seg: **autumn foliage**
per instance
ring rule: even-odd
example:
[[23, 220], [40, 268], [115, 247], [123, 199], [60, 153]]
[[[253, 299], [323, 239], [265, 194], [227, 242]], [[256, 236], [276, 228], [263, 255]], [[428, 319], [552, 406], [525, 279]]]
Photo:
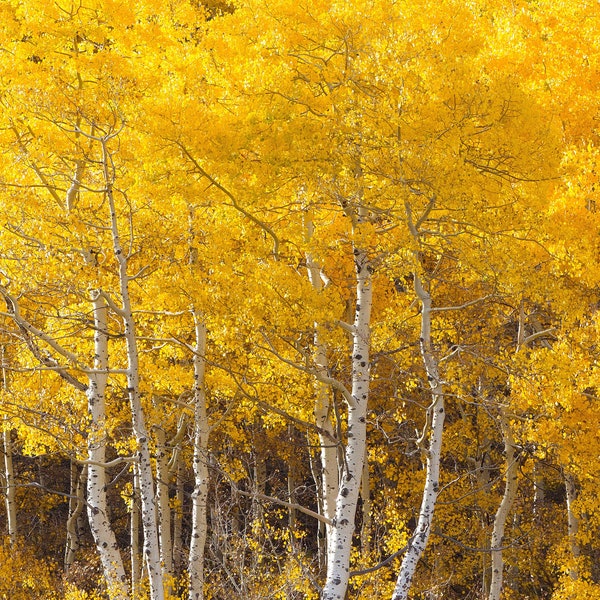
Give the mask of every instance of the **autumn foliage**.
[[600, 491], [597, 344], [600, 300], [599, 233], [600, 4], [558, 1], [352, 0], [202, 2], [195, 0], [4, 0], [0, 5], [0, 415], [2, 425], [0, 597], [78, 600], [249, 599], [600, 599]]

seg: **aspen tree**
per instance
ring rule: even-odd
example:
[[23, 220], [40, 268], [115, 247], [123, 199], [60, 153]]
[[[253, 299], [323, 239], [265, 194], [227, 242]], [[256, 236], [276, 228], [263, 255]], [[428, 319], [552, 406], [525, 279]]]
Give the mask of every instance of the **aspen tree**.
[[194, 488], [192, 496], [192, 527], [190, 543], [188, 570], [189, 584], [189, 600], [204, 600], [204, 560], [207, 535], [207, 504], [209, 480], [208, 461], [208, 448], [209, 428], [206, 401], [205, 381], [207, 334], [207, 330], [201, 314], [193, 310], [195, 337], [195, 346], [193, 350], [194, 380], [193, 396], [194, 418], [193, 458]]
[[[352, 388], [348, 390], [338, 383], [347, 406], [347, 440], [343, 450], [344, 463], [341, 472], [332, 526], [332, 531], [327, 550], [327, 574], [322, 593], [323, 600], [343, 600], [347, 592], [351, 549], [355, 525], [356, 508], [360, 491], [366, 453], [367, 414], [370, 382], [371, 318], [373, 300], [373, 273], [375, 268], [368, 249], [364, 247], [367, 238], [362, 231], [369, 226], [369, 214], [364, 204], [363, 190], [360, 186], [354, 199], [341, 199], [344, 209], [351, 218], [353, 231], [357, 239], [352, 246], [355, 270], [355, 302], [354, 320], [353, 324], [341, 323], [342, 327], [350, 333], [352, 341], [351, 374]], [[362, 186], [362, 170], [358, 163], [355, 174], [357, 185]]]
[[[407, 598], [418, 563], [426, 547], [432, 528], [434, 511], [440, 488], [440, 468], [442, 439], [445, 417], [444, 389], [439, 370], [439, 363], [434, 351], [431, 332], [432, 301], [430, 292], [425, 289], [419, 273], [415, 271], [414, 276], [415, 292], [421, 304], [421, 333], [419, 342], [428, 382], [431, 389], [431, 403], [428, 409], [425, 428], [422, 435], [423, 439], [419, 440], [426, 458], [426, 475], [418, 521], [402, 562], [393, 594], [392, 600], [403, 600]], [[410, 217], [411, 228], [416, 232]]]
[[144, 534], [144, 557], [148, 571], [151, 600], [163, 600], [164, 596], [163, 578], [161, 566], [154, 478], [151, 461], [148, 432], [145, 413], [141, 400], [140, 385], [139, 358], [136, 329], [129, 289], [131, 277], [128, 271], [129, 258], [122, 245], [114, 195], [114, 174], [111, 155], [108, 145], [117, 132], [96, 140], [101, 144], [102, 172], [105, 187], [103, 191], [108, 204], [114, 255], [118, 264], [118, 277], [122, 307], [112, 303], [111, 309], [123, 320], [124, 333], [127, 355], [127, 390], [131, 408], [132, 426], [138, 447], [138, 461], [140, 488], [142, 526]]
[[94, 369], [90, 376], [87, 392], [89, 411], [92, 418], [89, 444], [87, 483], [88, 482], [87, 506], [88, 518], [100, 555], [110, 597], [116, 600], [123, 600], [128, 597], [127, 582], [122, 560], [113, 530], [110, 524], [106, 494], [107, 485], [106, 470], [104, 465], [106, 458], [106, 418], [105, 397], [109, 371], [108, 340], [108, 305], [105, 298], [100, 291], [95, 291], [91, 298], [94, 308]]
[[[320, 458], [321, 473], [319, 485], [320, 493], [319, 501], [322, 513], [329, 521], [334, 518], [335, 499], [339, 491], [339, 476], [338, 449], [336, 445], [335, 431], [331, 420], [333, 411], [331, 386], [325, 382], [328, 375], [328, 367], [327, 346], [321, 338], [319, 329], [322, 325], [315, 321], [314, 327], [315, 365], [318, 371], [314, 412], [315, 422], [319, 430]], [[324, 275], [309, 252], [306, 257], [308, 276], [313, 289], [318, 293], [323, 290], [323, 279]], [[308, 208], [305, 223], [307, 237], [309, 242], [314, 232], [314, 224]], [[328, 556], [328, 549], [332, 542], [333, 525], [326, 523], [326, 540], [325, 555]]]

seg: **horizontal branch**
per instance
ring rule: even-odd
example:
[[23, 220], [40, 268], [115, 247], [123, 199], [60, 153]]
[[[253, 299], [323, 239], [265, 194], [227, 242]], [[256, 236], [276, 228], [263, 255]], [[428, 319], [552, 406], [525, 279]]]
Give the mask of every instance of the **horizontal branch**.
[[314, 369], [301, 365], [296, 362], [284, 357], [276, 350], [271, 342], [264, 332], [261, 332], [269, 347], [262, 349], [269, 350], [282, 362], [302, 372], [304, 372], [314, 377], [320, 382], [330, 386], [341, 393], [348, 405], [353, 409], [356, 405], [355, 400], [351, 393], [345, 385], [337, 379], [324, 375], [321, 370]]
[[484, 301], [492, 297], [490, 294], [485, 296], [465, 303], [461, 305], [456, 306], [440, 307], [435, 307], [430, 309], [430, 312], [440, 312], [445, 311], [460, 310], [476, 304]]
[[332, 525], [332, 520], [301, 505], [300, 504], [287, 502], [271, 496], [256, 492], [245, 492], [234, 487], [236, 493], [244, 496], [263, 500], [292, 509], [296, 510], [314, 518], [328, 525]]
[[102, 468], [110, 468], [118, 465], [124, 463], [130, 463], [137, 462], [138, 459], [135, 457], [120, 457], [108, 462], [102, 462], [94, 461], [89, 459], [81, 460], [76, 460], [77, 463], [81, 465], [87, 465], [96, 466]]

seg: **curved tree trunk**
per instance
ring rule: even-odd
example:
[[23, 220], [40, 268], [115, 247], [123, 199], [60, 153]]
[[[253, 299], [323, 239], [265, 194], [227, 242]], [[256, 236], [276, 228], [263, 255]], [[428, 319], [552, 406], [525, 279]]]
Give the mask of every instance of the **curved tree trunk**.
[[424, 288], [418, 275], [416, 273], [414, 279], [415, 291], [422, 305], [421, 326], [421, 353], [432, 395], [432, 402], [428, 410], [427, 421], [419, 444], [426, 445], [426, 437], [429, 428], [429, 445], [424, 450], [426, 457], [426, 477], [417, 527], [410, 541], [400, 569], [393, 595], [391, 600], [406, 600], [410, 589], [417, 565], [426, 547], [430, 534], [439, 488], [439, 477], [443, 431], [445, 416], [445, 405], [442, 384], [439, 373], [438, 362], [433, 350], [431, 335], [431, 296]]
[[111, 159], [107, 146], [108, 138], [101, 138], [105, 188], [105, 192], [110, 211], [110, 220], [114, 254], [119, 266], [118, 275], [122, 307], [110, 306], [122, 318], [128, 363], [126, 373], [128, 394], [132, 418], [132, 429], [137, 443], [142, 521], [144, 536], [144, 557], [149, 576], [151, 600], [164, 600], [164, 594], [162, 570], [160, 555], [155, 492], [148, 433], [144, 411], [141, 400], [140, 389], [139, 355], [137, 344], [136, 326], [133, 314], [129, 291], [128, 260], [121, 243], [113, 191], [113, 183], [110, 169]]
[[518, 465], [516, 459], [516, 449], [509, 421], [503, 409], [501, 409], [500, 418], [506, 457], [506, 465], [505, 488], [502, 500], [496, 513], [491, 540], [491, 580], [488, 600], [499, 600], [502, 590], [504, 565], [502, 548], [504, 541], [504, 535], [506, 520], [516, 497], [518, 482]]

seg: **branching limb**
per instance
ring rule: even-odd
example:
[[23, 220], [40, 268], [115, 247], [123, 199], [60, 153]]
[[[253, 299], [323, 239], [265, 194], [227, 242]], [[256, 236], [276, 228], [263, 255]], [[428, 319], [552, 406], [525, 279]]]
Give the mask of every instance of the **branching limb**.
[[287, 502], [271, 496], [256, 492], [247, 492], [239, 489], [234, 485], [232, 484], [235, 492], [243, 496], [250, 497], [254, 499], [258, 499], [263, 500], [301, 512], [316, 519], [317, 520], [331, 526], [333, 522], [328, 518], [299, 504]]
[[269, 350], [282, 362], [298, 370], [314, 376], [320, 382], [330, 386], [334, 389], [340, 392], [350, 407], [355, 407], [356, 403], [354, 398], [349, 390], [343, 383], [336, 379], [328, 376], [319, 370], [300, 365], [296, 362], [286, 358], [279, 353], [274, 347], [272, 343], [266, 335], [262, 332], [263, 337], [269, 346], [268, 350]]
[[279, 248], [280, 244], [279, 239], [272, 228], [243, 208], [238, 202], [234, 195], [205, 170], [198, 162], [183, 143], [179, 141], [175, 141], [175, 143], [187, 158], [194, 166], [198, 173], [205, 178], [215, 187], [227, 196], [231, 201], [232, 205], [235, 209], [262, 229], [273, 239], [273, 255], [277, 260], [279, 256]]

